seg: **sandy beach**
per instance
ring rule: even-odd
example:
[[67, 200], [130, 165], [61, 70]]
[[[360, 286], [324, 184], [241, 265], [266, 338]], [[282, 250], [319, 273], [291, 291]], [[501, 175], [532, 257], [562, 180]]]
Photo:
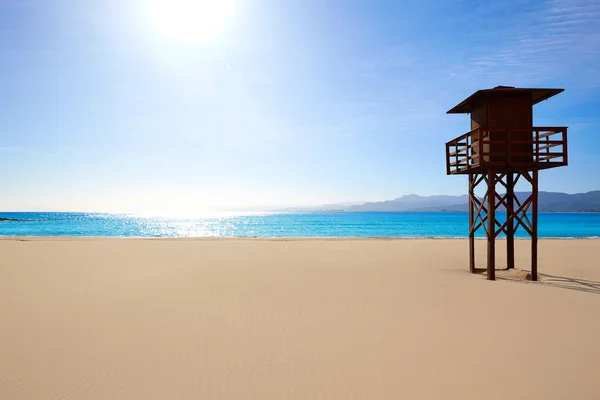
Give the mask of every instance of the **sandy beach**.
[[[0, 399], [517, 399], [600, 399], [600, 240], [540, 240], [539, 252], [540, 283], [529, 282], [499, 270], [495, 283], [468, 272], [466, 240], [393, 240], [107, 239], [7, 238], [0, 240]], [[516, 268], [528, 269], [529, 240], [516, 241]], [[484, 267], [485, 241], [477, 241], [478, 266]], [[505, 266], [503, 244], [498, 247], [498, 267]]]

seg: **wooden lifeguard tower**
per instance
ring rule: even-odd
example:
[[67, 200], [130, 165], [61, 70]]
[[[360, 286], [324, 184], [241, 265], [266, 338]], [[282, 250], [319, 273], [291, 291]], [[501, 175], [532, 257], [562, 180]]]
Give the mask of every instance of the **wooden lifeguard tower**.
[[[538, 170], [568, 165], [567, 148], [567, 127], [533, 127], [533, 105], [564, 91], [564, 89], [521, 88], [499, 86], [492, 89], [479, 90], [447, 112], [451, 114], [471, 113], [471, 130], [464, 134], [446, 143], [446, 167], [448, 175], [462, 174], [468, 175], [469, 193], [469, 259], [471, 272], [475, 272], [475, 255], [474, 238], [477, 230], [482, 227], [487, 237], [487, 279], [495, 280], [495, 239], [501, 232], [505, 233], [507, 242], [507, 269], [514, 268], [514, 234], [520, 226], [531, 236], [531, 280], [537, 280], [538, 202]], [[531, 194], [525, 199], [516, 198], [514, 188], [520, 178], [531, 185]], [[475, 195], [475, 189], [482, 183], [487, 186], [485, 193], [481, 198]], [[506, 221], [499, 221], [497, 217], [500, 205], [506, 209]], [[497, 184], [501, 184], [504, 194], [498, 193]]]

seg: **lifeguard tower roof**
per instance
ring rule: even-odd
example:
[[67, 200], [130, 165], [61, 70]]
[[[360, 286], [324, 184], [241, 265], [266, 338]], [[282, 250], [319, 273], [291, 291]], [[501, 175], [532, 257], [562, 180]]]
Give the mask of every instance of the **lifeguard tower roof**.
[[508, 86], [498, 86], [494, 88], [479, 90], [448, 111], [447, 114], [456, 114], [469, 113], [487, 97], [497, 95], [503, 95], [531, 93], [532, 106], [544, 100], [546, 100], [564, 91], [564, 89], [552, 88], [519, 88]]

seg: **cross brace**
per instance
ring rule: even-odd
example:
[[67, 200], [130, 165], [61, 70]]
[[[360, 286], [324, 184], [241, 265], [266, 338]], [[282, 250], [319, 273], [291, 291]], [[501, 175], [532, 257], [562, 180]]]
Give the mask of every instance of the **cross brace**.
[[[470, 267], [471, 272], [475, 272], [475, 256], [474, 243], [475, 233], [481, 228], [485, 233], [487, 241], [487, 277], [490, 281], [495, 279], [495, 239], [501, 233], [506, 234], [507, 246], [507, 269], [514, 269], [514, 235], [521, 226], [532, 238], [531, 245], [531, 270], [532, 280], [537, 280], [537, 268], [538, 176], [538, 170], [531, 171], [514, 169], [497, 171], [492, 168], [482, 173], [469, 173], [469, 245]], [[531, 192], [526, 199], [515, 196], [514, 187], [521, 178], [531, 184]], [[474, 193], [479, 184], [485, 186], [485, 194], [480, 198]], [[501, 211], [500, 207], [504, 208], [507, 218], [502, 222], [498, 220], [497, 214]], [[504, 194], [497, 193], [497, 183], [503, 186]]]

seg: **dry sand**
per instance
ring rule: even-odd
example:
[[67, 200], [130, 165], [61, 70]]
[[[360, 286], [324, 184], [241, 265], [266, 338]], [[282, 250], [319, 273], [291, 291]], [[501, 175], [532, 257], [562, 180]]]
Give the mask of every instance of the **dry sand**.
[[[423, 399], [600, 399], [600, 240], [541, 240], [539, 266], [543, 281], [538, 283], [518, 281], [518, 273], [494, 282], [467, 272], [467, 242], [460, 240], [223, 240], [61, 239], [0, 239], [0, 399]], [[517, 267], [527, 269], [529, 241], [516, 241]], [[485, 241], [477, 241], [479, 262], [484, 262]]]

